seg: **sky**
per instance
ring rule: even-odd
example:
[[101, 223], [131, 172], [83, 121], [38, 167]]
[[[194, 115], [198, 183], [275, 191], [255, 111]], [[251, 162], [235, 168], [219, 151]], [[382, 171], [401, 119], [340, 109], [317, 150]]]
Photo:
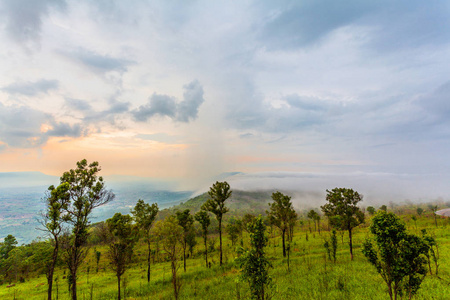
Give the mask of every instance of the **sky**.
[[0, 0], [0, 172], [38, 171], [58, 176], [84, 158], [99, 161], [104, 175], [118, 174], [158, 178], [177, 178], [187, 189], [210, 185], [210, 179], [224, 172], [244, 172], [233, 183], [238, 187], [332, 188], [341, 184], [362, 189], [363, 194], [383, 193], [405, 198], [449, 197], [450, 134], [450, 1], [345, 1], [323, 0], [285, 1], [230, 1], [188, 0], [184, 1], [44, 0]]

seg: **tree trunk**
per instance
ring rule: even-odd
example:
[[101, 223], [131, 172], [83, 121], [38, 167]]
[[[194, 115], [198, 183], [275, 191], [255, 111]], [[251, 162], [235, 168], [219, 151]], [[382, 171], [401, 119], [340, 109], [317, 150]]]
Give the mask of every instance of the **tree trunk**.
[[283, 229], [282, 232], [282, 241], [283, 253], [283, 257], [286, 257], [286, 253], [285, 242], [285, 229]]
[[184, 272], [186, 272], [186, 245], [187, 247], [186, 243], [186, 239], [184, 239], [183, 250], [183, 258], [184, 268]]
[[118, 300], [121, 300], [121, 295], [120, 280], [120, 275], [117, 275], [118, 283]]
[[55, 238], [55, 246], [53, 251], [52, 260], [49, 270], [47, 278], [48, 282], [48, 300], [52, 300], [52, 294], [53, 276], [55, 267], [57, 259], [59, 246], [57, 238]]
[[172, 271], [172, 281], [174, 289], [174, 293], [175, 299], [178, 299], [178, 288], [176, 274], [176, 267], [175, 262], [173, 259], [171, 263]]
[[351, 259], [353, 262], [353, 258], [352, 243], [352, 229], [350, 228], [348, 229], [349, 233], [349, 244]]
[[77, 294], [76, 277], [76, 271], [72, 271], [71, 274], [71, 281], [72, 279], [71, 286], [71, 292], [72, 300], [77, 300]]
[[219, 221], [219, 231], [220, 247], [220, 266], [222, 266], [222, 227], [221, 225], [222, 221], [221, 219], [217, 220]]
[[148, 254], [147, 261], [148, 265], [147, 268], [148, 266], [147, 273], [147, 280], [149, 284], [150, 280], [150, 276], [151, 260], [151, 245], [150, 241], [147, 241], [148, 245]]
[[206, 266], [208, 269], [208, 254], [207, 241], [206, 234], [204, 239], [205, 247], [205, 256]]

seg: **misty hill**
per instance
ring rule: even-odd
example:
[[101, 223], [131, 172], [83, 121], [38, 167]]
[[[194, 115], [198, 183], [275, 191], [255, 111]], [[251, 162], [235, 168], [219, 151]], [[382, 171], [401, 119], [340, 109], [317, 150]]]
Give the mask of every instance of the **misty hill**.
[[26, 188], [34, 187], [56, 185], [59, 181], [59, 177], [55, 176], [47, 175], [43, 173], [39, 172], [0, 172], [0, 188], [7, 188], [28, 187]]
[[[232, 190], [232, 196], [226, 200], [226, 205], [230, 210], [228, 215], [241, 216], [247, 213], [258, 214], [264, 215], [266, 211], [269, 207], [267, 203], [272, 202], [271, 194], [275, 191], [264, 190], [266, 191], [252, 191]], [[192, 214], [198, 212], [205, 201], [209, 198], [208, 193], [204, 193], [170, 208], [166, 210], [170, 213], [177, 211], [181, 211], [189, 208]]]

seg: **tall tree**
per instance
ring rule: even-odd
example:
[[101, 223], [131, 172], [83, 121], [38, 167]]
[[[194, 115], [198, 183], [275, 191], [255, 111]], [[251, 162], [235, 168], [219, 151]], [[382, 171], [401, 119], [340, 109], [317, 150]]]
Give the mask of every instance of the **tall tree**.
[[109, 237], [108, 245], [109, 244], [108, 256], [111, 262], [111, 266], [117, 277], [118, 289], [118, 300], [121, 300], [121, 277], [125, 272], [131, 261], [133, 250], [137, 237], [135, 228], [132, 223], [132, 218], [128, 215], [123, 215], [117, 212], [114, 216], [106, 221], [108, 227]]
[[292, 221], [297, 219], [297, 214], [292, 206], [291, 197], [283, 194], [278, 191], [272, 194], [272, 198], [274, 202], [269, 203], [270, 211], [267, 211], [269, 222], [277, 227], [281, 230], [282, 234], [283, 257], [286, 257], [286, 247], [285, 240], [286, 232], [289, 228]]
[[390, 299], [396, 299], [400, 291], [406, 291], [409, 296], [409, 300], [417, 291], [426, 273], [426, 260], [425, 256], [428, 251], [428, 246], [424, 240], [414, 235], [408, 234], [405, 226], [395, 214], [383, 211], [379, 211], [372, 219], [370, 231], [374, 236], [376, 247], [368, 238], [363, 245], [363, 252], [369, 261], [377, 270], [387, 285]]
[[208, 251], [207, 242], [208, 228], [210, 224], [210, 218], [207, 212], [201, 210], [195, 214], [195, 220], [196, 220], [201, 224], [202, 230], [202, 235], [204, 240], [205, 250], [205, 257], [206, 267], [208, 267]]
[[102, 177], [97, 175], [101, 169], [97, 161], [90, 164], [87, 163], [86, 158], [81, 161], [77, 162], [77, 168], [65, 172], [60, 179], [61, 184], [67, 183], [71, 186], [68, 191], [70, 196], [70, 200], [65, 211], [68, 223], [72, 225], [72, 235], [66, 238], [64, 248], [66, 255], [65, 260], [70, 272], [68, 277], [71, 295], [72, 300], [77, 300], [77, 272], [87, 253], [86, 244], [89, 234], [88, 229], [90, 222], [90, 217], [93, 209], [105, 204], [114, 199], [115, 195], [110, 191], [106, 190], [105, 184]]
[[42, 214], [42, 218], [40, 222], [43, 227], [42, 229], [50, 235], [53, 245], [52, 257], [48, 265], [48, 269], [46, 271], [48, 286], [48, 300], [52, 300], [52, 291], [54, 270], [58, 259], [59, 243], [59, 238], [63, 229], [63, 223], [67, 220], [67, 216], [62, 215], [67, 208], [70, 200], [70, 196], [68, 191], [70, 187], [69, 183], [64, 183], [55, 188], [53, 185], [48, 188], [48, 193], [45, 200], [47, 208], [46, 212]]
[[208, 211], [214, 214], [218, 222], [219, 237], [220, 243], [220, 266], [222, 266], [222, 259], [223, 255], [222, 248], [222, 223], [223, 215], [230, 210], [225, 206], [225, 201], [231, 196], [232, 192], [228, 183], [226, 182], [219, 182], [217, 181], [210, 189], [208, 193], [210, 198], [202, 205], [202, 210]]
[[326, 199], [328, 203], [320, 207], [324, 213], [329, 219], [332, 226], [339, 229], [348, 231], [349, 235], [349, 243], [351, 259], [353, 261], [352, 234], [352, 229], [364, 222], [364, 214], [357, 205], [358, 202], [362, 201], [362, 195], [352, 189], [342, 188], [335, 188], [331, 191], [327, 190], [327, 194]]
[[151, 228], [159, 210], [157, 203], [149, 204], [144, 202], [143, 200], [139, 199], [136, 204], [135, 208], [130, 212], [133, 214], [135, 221], [138, 225], [139, 229], [143, 231], [146, 243], [147, 243], [147, 281], [150, 282], [151, 255], [151, 240], [152, 242]]
[[4, 238], [4, 242], [1, 246], [0, 248], [0, 252], [1, 258], [6, 259], [8, 258], [11, 251], [16, 247], [18, 243], [16, 239], [13, 235], [9, 234]]
[[312, 209], [308, 212], [307, 217], [310, 219], [314, 222], [315, 231], [317, 231], [317, 227], [316, 223], [318, 216], [320, 219], [320, 217], [316, 211]]
[[183, 254], [184, 272], [186, 272], [186, 252], [188, 237], [193, 228], [194, 219], [190, 213], [190, 209], [187, 209], [182, 212], [176, 212], [176, 216], [180, 226], [183, 228]]
[[172, 280], [174, 291], [175, 299], [178, 299], [181, 284], [177, 275], [178, 265], [177, 263], [180, 250], [180, 246], [183, 240], [183, 235], [184, 229], [179, 225], [178, 220], [175, 216], [172, 215], [167, 217], [162, 221], [156, 222], [153, 229], [155, 233], [160, 239], [162, 243], [162, 246], [168, 257], [171, 262]]
[[268, 273], [268, 270], [271, 265], [267, 258], [266, 258], [264, 249], [267, 244], [268, 240], [267, 236], [265, 234], [266, 227], [260, 215], [252, 223], [248, 224], [248, 230], [250, 234], [251, 244], [251, 249], [245, 252], [241, 250], [243, 255], [238, 258], [238, 262], [242, 270], [242, 277], [249, 282], [251, 292], [253, 299], [264, 300], [267, 293], [267, 287], [270, 283], [271, 279]]

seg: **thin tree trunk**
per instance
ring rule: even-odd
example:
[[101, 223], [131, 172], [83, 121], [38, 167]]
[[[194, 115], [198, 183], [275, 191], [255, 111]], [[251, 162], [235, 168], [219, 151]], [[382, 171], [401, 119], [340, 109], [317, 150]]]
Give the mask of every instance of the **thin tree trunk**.
[[206, 266], [208, 269], [208, 252], [207, 245], [207, 241], [206, 234], [204, 239], [205, 247], [205, 256]]
[[48, 300], [52, 300], [52, 294], [53, 276], [55, 267], [57, 259], [58, 254], [59, 244], [57, 238], [55, 238], [55, 245], [52, 257], [52, 261], [49, 269], [48, 278], [47, 276], [48, 284]]
[[349, 233], [349, 243], [350, 251], [351, 259], [353, 262], [353, 258], [352, 243], [352, 232], [351, 228], [348, 229]]
[[151, 244], [150, 240], [147, 241], [148, 245], [148, 254], [147, 261], [148, 265], [147, 268], [148, 266], [147, 273], [147, 280], [149, 284], [150, 280], [150, 276], [151, 260]]
[[285, 242], [285, 229], [283, 229], [282, 232], [282, 241], [283, 253], [283, 257], [286, 257], [286, 253]]
[[220, 266], [222, 266], [222, 227], [221, 225], [222, 221], [223, 220], [219, 219], [219, 231], [220, 247]]
[[120, 280], [120, 275], [117, 276], [118, 282], [118, 300], [121, 300], [121, 295]]
[[178, 290], [176, 274], [176, 267], [175, 262], [173, 259], [171, 263], [172, 271], [172, 281], [174, 289], [174, 293], [175, 299], [178, 299]]
[[76, 277], [76, 271], [72, 271], [74, 272], [71, 272], [71, 281], [72, 279], [71, 286], [72, 300], [77, 300], [77, 294]]
[[186, 272], [186, 239], [184, 240], [183, 251], [183, 256], [184, 268], [184, 272]]

